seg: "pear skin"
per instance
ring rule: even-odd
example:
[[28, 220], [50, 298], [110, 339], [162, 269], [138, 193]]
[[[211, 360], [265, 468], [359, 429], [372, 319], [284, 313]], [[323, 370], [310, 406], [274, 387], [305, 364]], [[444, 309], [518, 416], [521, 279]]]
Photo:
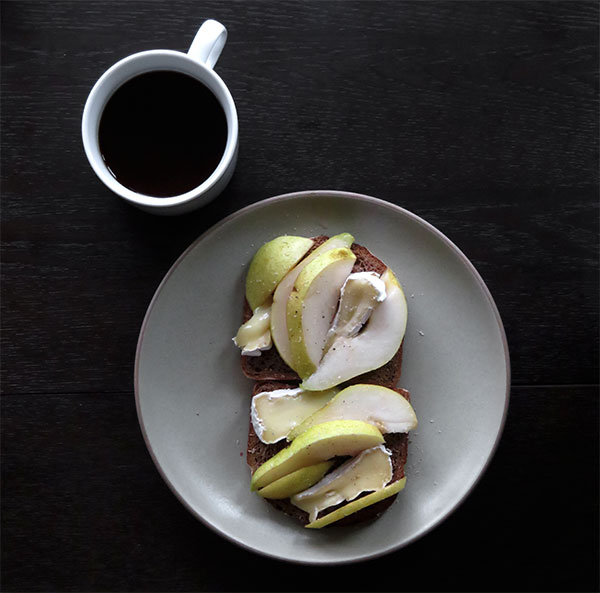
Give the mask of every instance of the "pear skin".
[[333, 523], [382, 500], [400, 492], [405, 487], [406, 481], [406, 476], [401, 479], [386, 486], [382, 489], [371, 493], [361, 498], [354, 500], [330, 513], [307, 524], [305, 527], [311, 529], [317, 529]]
[[251, 480], [251, 490], [258, 490], [297, 470], [332, 458], [336, 456], [347, 455], [353, 456], [364, 450], [383, 443], [384, 439], [380, 431], [372, 425], [362, 421], [350, 420], [342, 420], [323, 423], [312, 427], [297, 438], [287, 447], [279, 452], [256, 469]]

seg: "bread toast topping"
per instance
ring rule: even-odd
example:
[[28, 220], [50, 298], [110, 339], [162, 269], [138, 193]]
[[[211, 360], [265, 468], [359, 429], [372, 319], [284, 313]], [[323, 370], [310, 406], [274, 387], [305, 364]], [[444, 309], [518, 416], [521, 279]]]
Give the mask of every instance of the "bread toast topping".
[[233, 341], [242, 351], [242, 356], [260, 356], [262, 351], [268, 350], [272, 347], [272, 343], [270, 327], [271, 305], [270, 300], [265, 304], [261, 305], [256, 308], [252, 317], [240, 327]]
[[348, 420], [326, 422], [312, 427], [300, 435], [287, 447], [281, 450], [256, 470], [252, 476], [251, 483], [251, 489], [256, 490], [268, 485], [276, 480], [297, 470], [338, 456], [354, 456], [364, 450], [383, 443], [384, 439], [379, 430], [371, 424], [362, 421]]
[[407, 306], [404, 294], [392, 271], [388, 267], [380, 279], [385, 283], [387, 298], [373, 310], [368, 323], [357, 335], [351, 336], [339, 335], [333, 341], [314, 372], [309, 377], [303, 377], [302, 387], [309, 390], [323, 390], [351, 379], [361, 374], [378, 368], [386, 364], [400, 348], [405, 332], [407, 320]]
[[303, 422], [292, 429], [288, 435], [288, 440], [292, 440], [314, 425], [333, 420], [364, 420], [376, 426], [383, 434], [390, 433], [405, 433], [417, 427], [417, 417], [410, 403], [401, 395], [395, 391], [382, 386], [365, 384], [356, 384], [341, 390], [322, 407], [306, 418]]
[[321, 528], [343, 519], [384, 501], [392, 497], [404, 489], [406, 482], [406, 476], [400, 479], [392, 482], [381, 489], [374, 491], [361, 498], [356, 499], [326, 515], [311, 522], [306, 525], [307, 528]]
[[333, 249], [346, 248], [352, 245], [354, 238], [346, 232], [320, 242], [313, 251], [308, 253], [306, 257], [290, 270], [274, 290], [271, 320], [271, 330], [273, 341], [282, 360], [293, 374], [293, 361], [288, 324], [288, 302], [293, 292], [297, 280], [305, 268], [321, 255]]
[[386, 298], [385, 284], [375, 272], [359, 272], [349, 274], [341, 289], [337, 311], [327, 335], [324, 351], [325, 354], [338, 336], [352, 337], [358, 334], [368, 320], [374, 308]]
[[370, 492], [382, 489], [392, 478], [391, 452], [381, 445], [363, 451], [340, 466], [311, 487], [291, 497], [291, 503], [309, 513], [309, 520], [314, 522], [319, 512], [345, 501], [351, 501], [364, 492]]
[[[406, 432], [418, 425], [407, 391], [396, 389], [401, 369], [403, 342], [407, 318], [407, 305], [404, 293], [392, 270], [346, 233], [331, 237], [288, 237], [274, 239], [261, 247], [251, 262], [247, 284], [244, 323], [233, 341], [242, 348], [242, 370], [254, 381], [276, 381], [280, 383], [256, 383], [251, 406], [247, 461], [252, 470], [251, 489], [311, 529], [335, 523], [347, 523], [378, 516], [404, 487], [407, 443]], [[278, 256], [278, 245], [289, 249], [285, 257]]]
[[327, 404], [336, 394], [339, 390], [335, 389], [319, 392], [309, 392], [300, 388], [293, 388], [259, 392], [253, 396], [251, 404], [251, 420], [256, 434], [263, 443], [271, 444], [287, 438], [290, 432], [315, 412]]
[[320, 480], [324, 476], [334, 463], [333, 461], [325, 461], [302, 468], [285, 476], [258, 490], [257, 493], [264, 498], [275, 500], [280, 500], [289, 498], [294, 495], [307, 489]]

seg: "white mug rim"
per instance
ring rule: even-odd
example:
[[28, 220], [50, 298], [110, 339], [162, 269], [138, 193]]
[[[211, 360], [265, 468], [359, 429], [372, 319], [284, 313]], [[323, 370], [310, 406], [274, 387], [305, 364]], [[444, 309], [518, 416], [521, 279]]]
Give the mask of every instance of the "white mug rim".
[[[154, 49], [135, 53], [119, 60], [103, 73], [94, 85], [87, 99], [83, 112], [81, 129], [85, 153], [92, 168], [101, 181], [111, 190], [123, 198], [138, 205], [165, 208], [187, 203], [197, 199], [210, 190], [222, 178], [231, 162], [235, 157], [237, 149], [238, 127], [237, 111], [231, 93], [219, 75], [213, 70], [187, 54], [174, 50]], [[115, 91], [134, 77], [147, 72], [168, 70], [193, 76], [206, 86], [206, 80], [174, 65], [163, 67], [150, 65], [136, 69], [132, 74], [110, 87], [105, 99], [94, 118], [91, 110], [99, 100], [98, 95], [117, 72], [132, 62], [159, 56], [169, 56], [192, 67], [189, 69], [199, 72], [217, 86], [225, 98], [223, 102], [209, 85], [209, 89], [223, 107], [227, 122], [227, 139], [224, 152], [218, 165], [207, 179], [199, 185], [184, 193], [173, 196], [163, 197], [152, 196], [134, 191], [121, 184], [111, 173], [102, 160], [98, 144], [98, 126], [106, 104]]]

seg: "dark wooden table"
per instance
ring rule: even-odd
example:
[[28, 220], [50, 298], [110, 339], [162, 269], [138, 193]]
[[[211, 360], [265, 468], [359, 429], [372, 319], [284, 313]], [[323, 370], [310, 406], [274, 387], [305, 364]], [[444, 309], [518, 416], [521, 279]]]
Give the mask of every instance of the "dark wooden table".
[[[595, 591], [598, 581], [598, 2], [150, 1], [2, 1], [2, 591], [416, 590], [425, 591]], [[143, 443], [135, 411], [132, 381], [136, 341], [145, 310], [160, 280], [180, 253], [201, 233], [232, 212], [270, 196], [301, 189], [342, 189], [373, 195], [412, 210], [445, 232], [474, 262], [494, 296], [506, 327], [512, 362], [511, 402], [503, 438], [487, 473], [460, 509], [425, 538], [395, 553], [373, 561], [337, 568], [302, 567], [263, 558], [226, 542], [187, 513], [160, 478]], [[228, 26], [229, 40], [216, 68], [236, 99], [240, 122], [240, 159], [233, 180], [219, 199], [195, 213], [175, 218], [158, 218], [123, 204], [100, 183], [86, 162], [80, 136], [81, 109], [94, 82], [110, 64], [131, 53], [152, 48], [187, 49], [201, 21], [214, 17]]]

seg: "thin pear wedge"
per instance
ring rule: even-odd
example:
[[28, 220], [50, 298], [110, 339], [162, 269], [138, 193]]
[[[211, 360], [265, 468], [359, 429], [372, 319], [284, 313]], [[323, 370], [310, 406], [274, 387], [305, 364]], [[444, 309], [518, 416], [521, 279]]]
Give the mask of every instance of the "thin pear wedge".
[[316, 529], [324, 527], [342, 519], [371, 505], [394, 495], [403, 490], [406, 484], [406, 476], [401, 479], [386, 486], [382, 489], [371, 493], [361, 498], [355, 500], [326, 515], [307, 524], [305, 527], [311, 529]]
[[404, 337], [407, 321], [407, 305], [403, 290], [389, 267], [381, 277], [386, 287], [386, 299], [375, 308], [367, 324], [357, 336], [338, 336], [324, 355], [315, 372], [303, 380], [301, 387], [310, 390], [325, 390], [357, 376], [385, 365], [397, 352]]
[[301, 260], [314, 243], [312, 239], [296, 236], [282, 235], [262, 245], [255, 254], [250, 264], [246, 279], [246, 297], [250, 306], [253, 311], [267, 300], [287, 273]]
[[309, 488], [321, 480], [326, 473], [331, 468], [333, 461], [325, 461], [320, 463], [302, 468], [285, 476], [258, 490], [258, 494], [264, 498], [273, 499], [283, 499], [288, 498]]
[[291, 352], [292, 368], [303, 378], [307, 377], [315, 371], [322, 357], [329, 329], [338, 305], [341, 289], [352, 270], [356, 257], [350, 248], [340, 248], [330, 249], [306, 265], [296, 280], [287, 305], [287, 316], [288, 334]]
[[287, 324], [287, 304], [295, 282], [305, 266], [325, 252], [331, 249], [345, 247], [350, 248], [355, 238], [348, 233], [342, 233], [332, 237], [316, 248], [293, 268], [288, 273], [279, 283], [273, 295], [273, 303], [271, 311], [271, 331], [273, 342], [279, 354], [286, 364], [292, 368], [292, 363]]
[[372, 425], [362, 421], [350, 420], [342, 420], [323, 423], [312, 427], [297, 438], [286, 448], [280, 451], [260, 466], [254, 473], [251, 480], [251, 490], [258, 490], [299, 469], [342, 455], [354, 456], [363, 450], [382, 444], [384, 439], [380, 431]]
[[417, 417], [410, 403], [401, 395], [395, 391], [382, 386], [363, 384], [356, 384], [339, 391], [328, 403], [313, 413], [289, 432], [287, 436], [288, 440], [292, 440], [310, 427], [320, 423], [335, 420], [362, 420], [374, 425], [383, 433], [405, 433], [417, 427]]

